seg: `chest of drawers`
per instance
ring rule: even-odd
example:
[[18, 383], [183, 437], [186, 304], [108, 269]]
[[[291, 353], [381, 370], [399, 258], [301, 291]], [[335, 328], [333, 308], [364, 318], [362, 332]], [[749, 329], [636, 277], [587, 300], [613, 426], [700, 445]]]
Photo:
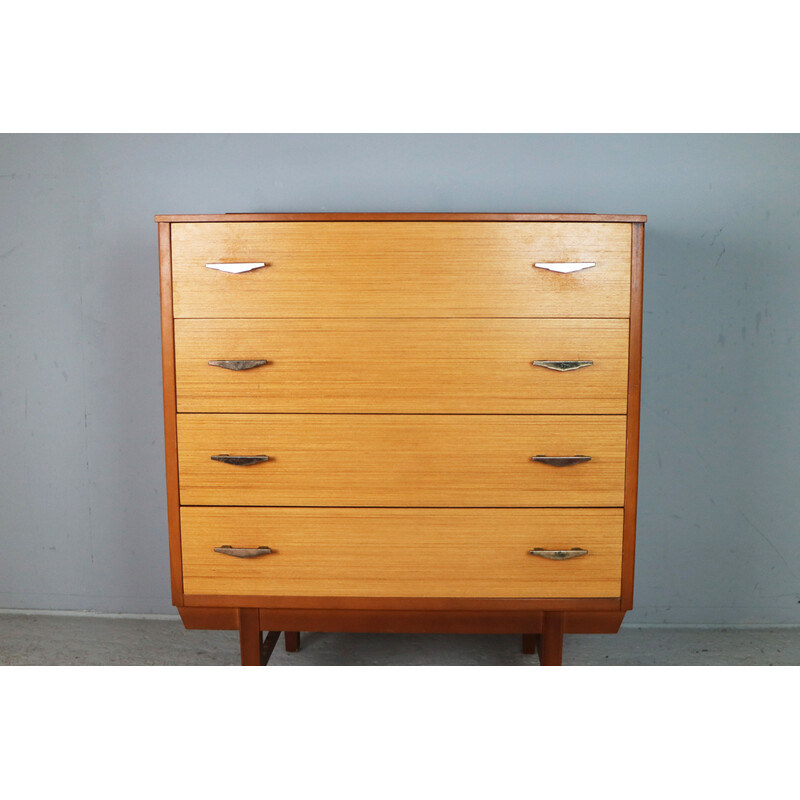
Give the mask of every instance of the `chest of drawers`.
[[615, 632], [632, 605], [638, 445], [644, 216], [517, 214], [230, 214], [207, 216], [157, 216], [160, 256], [167, 489], [172, 595], [186, 627], [239, 630], [243, 664], [265, 664], [282, 630], [289, 650], [299, 648], [299, 631], [520, 633], [524, 652], [538, 652], [541, 664], [561, 664], [563, 633]]

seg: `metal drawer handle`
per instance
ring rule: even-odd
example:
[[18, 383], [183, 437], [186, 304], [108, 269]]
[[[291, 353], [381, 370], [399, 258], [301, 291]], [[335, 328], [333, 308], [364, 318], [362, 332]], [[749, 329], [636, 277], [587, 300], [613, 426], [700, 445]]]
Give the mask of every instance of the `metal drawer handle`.
[[236, 274], [245, 272], [264, 267], [266, 266], [266, 262], [231, 262], [229, 263], [208, 263], [204, 266], [208, 268], [219, 270], [224, 272]]
[[269, 363], [265, 360], [211, 360], [207, 362], [211, 366], [220, 367], [225, 369], [239, 371], [251, 369], [266, 365]]
[[570, 273], [596, 266], [596, 262], [535, 262], [533, 266], [537, 268], [544, 269], [560, 273]]
[[261, 546], [256, 548], [235, 548], [229, 545], [214, 548], [214, 552], [239, 558], [256, 558], [270, 554], [273, 551], [268, 547]]
[[537, 366], [561, 372], [576, 370], [582, 368], [592, 366], [594, 362], [592, 361], [550, 361], [536, 360], [532, 362], [532, 366]]
[[220, 454], [218, 455], [211, 455], [211, 460], [222, 462], [228, 464], [240, 466], [246, 466], [269, 461], [270, 457], [266, 455], [244, 456], [234, 456], [227, 454]]
[[537, 556], [551, 560], [556, 560], [560, 561], [588, 555], [588, 550], [576, 547], [569, 550], [547, 550], [543, 548], [535, 548], [529, 551], [530, 555]]
[[556, 456], [537, 455], [531, 458], [532, 461], [558, 467], [570, 466], [591, 461], [591, 457], [583, 455], [567, 456], [556, 457]]

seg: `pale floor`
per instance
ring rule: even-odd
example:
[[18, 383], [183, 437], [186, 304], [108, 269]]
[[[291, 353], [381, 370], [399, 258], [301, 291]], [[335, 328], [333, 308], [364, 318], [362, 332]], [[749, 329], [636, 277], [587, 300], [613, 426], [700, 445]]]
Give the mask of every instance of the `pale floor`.
[[[0, 613], [0, 665], [235, 665], [239, 663], [238, 632], [186, 630], [178, 619]], [[566, 635], [564, 643], [564, 664], [573, 666], [672, 665], [682, 666], [767, 665], [800, 665], [800, 628], [733, 628], [623, 627], [617, 635]], [[314, 632], [301, 634], [301, 651], [286, 654], [282, 637], [270, 658], [270, 666], [291, 665], [430, 665], [461, 666], [538, 665], [538, 657], [521, 654], [521, 637], [502, 635], [339, 634]]]

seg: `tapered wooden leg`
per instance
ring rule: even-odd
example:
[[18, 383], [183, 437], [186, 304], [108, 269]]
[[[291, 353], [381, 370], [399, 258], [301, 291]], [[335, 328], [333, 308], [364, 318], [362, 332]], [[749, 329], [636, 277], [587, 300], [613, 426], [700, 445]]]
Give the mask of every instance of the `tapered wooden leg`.
[[262, 639], [259, 620], [259, 611], [255, 608], [239, 608], [239, 623], [241, 662], [242, 666], [258, 666], [262, 665], [261, 654], [261, 647]]
[[543, 612], [543, 625], [539, 643], [539, 658], [541, 666], [561, 666], [562, 660], [564, 621], [564, 612]]
[[298, 652], [300, 648], [300, 635], [298, 631], [284, 631], [285, 645], [286, 652]]
[[280, 637], [280, 631], [270, 631], [264, 639], [260, 649], [260, 664], [266, 666], [273, 651]]
[[522, 650], [523, 654], [531, 655], [536, 654], [538, 634], [523, 634], [522, 639]]

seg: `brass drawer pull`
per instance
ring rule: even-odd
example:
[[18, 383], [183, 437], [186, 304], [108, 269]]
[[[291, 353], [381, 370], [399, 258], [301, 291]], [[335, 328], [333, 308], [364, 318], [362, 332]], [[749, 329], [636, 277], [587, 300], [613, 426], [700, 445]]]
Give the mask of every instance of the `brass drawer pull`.
[[265, 262], [231, 262], [229, 263], [208, 263], [204, 266], [208, 268], [214, 269], [233, 274], [238, 274], [267, 266]]
[[266, 365], [268, 362], [265, 360], [211, 360], [207, 362], [211, 366], [220, 367], [225, 369], [239, 371], [251, 369]]
[[269, 456], [265, 455], [247, 456], [234, 456], [227, 454], [220, 454], [218, 455], [211, 455], [211, 460], [217, 461], [228, 464], [240, 466], [246, 466], [269, 461]]
[[567, 456], [556, 457], [556, 456], [537, 455], [530, 459], [534, 462], [541, 463], [557, 467], [563, 467], [591, 461], [591, 457], [583, 455]]
[[569, 550], [547, 550], [543, 548], [535, 548], [529, 551], [530, 555], [537, 556], [551, 560], [556, 560], [560, 561], [588, 555], [588, 550], [576, 547]]
[[544, 269], [560, 273], [570, 273], [596, 266], [596, 262], [535, 262], [533, 266], [537, 268]]
[[532, 362], [532, 366], [537, 366], [561, 372], [576, 370], [582, 368], [592, 366], [594, 362], [592, 361], [552, 361], [536, 360]]
[[239, 558], [255, 558], [267, 555], [273, 552], [270, 548], [261, 546], [256, 548], [235, 548], [229, 545], [214, 548], [214, 552]]

